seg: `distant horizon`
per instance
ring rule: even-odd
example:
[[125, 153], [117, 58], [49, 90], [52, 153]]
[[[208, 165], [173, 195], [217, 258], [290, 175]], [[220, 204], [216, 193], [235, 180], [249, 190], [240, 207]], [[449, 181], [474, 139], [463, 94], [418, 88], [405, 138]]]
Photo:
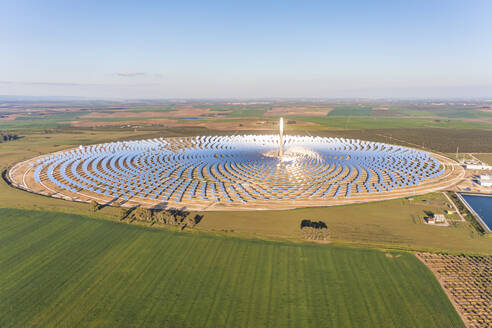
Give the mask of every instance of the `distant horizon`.
[[122, 98], [100, 97], [68, 96], [50, 96], [10, 95], [0, 94], [0, 101], [34, 101], [38, 100], [49, 101], [49, 100], [56, 101], [116, 101], [120, 102], [129, 101], [219, 101], [243, 101], [250, 102], [261, 101], [265, 102], [284, 101], [305, 101], [310, 102], [327, 101], [325, 102], [334, 101], [406, 101], [469, 101], [492, 102], [492, 96], [488, 97], [259, 97], [257, 98], [253, 97], [249, 98], [243, 97], [210, 97], [196, 98], [192, 97], [172, 98]]

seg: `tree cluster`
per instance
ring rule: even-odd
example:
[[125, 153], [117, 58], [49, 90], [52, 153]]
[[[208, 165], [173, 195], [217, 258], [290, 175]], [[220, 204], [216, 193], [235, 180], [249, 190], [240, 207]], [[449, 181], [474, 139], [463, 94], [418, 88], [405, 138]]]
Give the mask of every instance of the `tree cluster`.
[[313, 221], [305, 219], [301, 221], [300, 229], [301, 227], [301, 233], [304, 239], [313, 240], [329, 240], [329, 235], [326, 223], [322, 221]]
[[17, 134], [4, 132], [0, 132], [0, 143], [2, 142], [6, 142], [16, 140], [20, 138]]
[[142, 207], [138, 207], [133, 210], [128, 211], [122, 212], [122, 219], [129, 218], [139, 221], [143, 222], [154, 223], [176, 226], [183, 228], [187, 227], [191, 228], [200, 222], [203, 216], [198, 215], [192, 216], [190, 212], [184, 210], [176, 209], [150, 209]]

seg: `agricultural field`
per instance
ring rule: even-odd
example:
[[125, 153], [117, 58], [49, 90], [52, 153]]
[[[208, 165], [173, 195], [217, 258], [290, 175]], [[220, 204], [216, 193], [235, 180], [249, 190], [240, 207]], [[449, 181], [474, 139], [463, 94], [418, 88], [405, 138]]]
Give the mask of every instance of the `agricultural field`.
[[336, 107], [331, 111], [326, 115], [328, 116], [371, 116], [372, 112], [372, 108], [370, 107], [348, 106], [345, 106], [341, 107]]
[[492, 153], [477, 153], [473, 154], [474, 157], [490, 165], [492, 165]]
[[276, 242], [216, 236], [206, 233], [171, 232], [53, 212], [19, 210], [2, 208], [0, 214], [0, 327], [58, 327], [62, 326], [93, 327], [135, 326], [158, 327], [325, 327], [465, 327], [431, 272], [411, 253], [299, 243]]
[[473, 153], [477, 152], [482, 153], [492, 153], [492, 131], [476, 129], [452, 129], [430, 128], [400, 128], [398, 129], [373, 129], [351, 130], [329, 131], [319, 131], [317, 134], [321, 135], [336, 136], [396, 144], [409, 147], [423, 149], [438, 152], [455, 154], [458, 148], [460, 153]]
[[492, 256], [483, 257], [481, 256], [469, 256], [463, 255], [455, 256], [444, 254], [416, 253], [417, 257], [431, 269], [435, 273], [446, 292], [456, 305], [457, 309], [464, 320], [469, 327], [488, 327], [492, 326], [491, 300], [492, 300]]
[[490, 130], [492, 126], [490, 122], [482, 121], [465, 121], [457, 119], [454, 120], [438, 118], [434, 119], [425, 118], [401, 117], [352, 116], [337, 116], [315, 117], [305, 117], [299, 116], [291, 118], [301, 121], [316, 124], [313, 130], [326, 128], [333, 129], [381, 129], [430, 128], [453, 129], [479, 129]]
[[[176, 102], [159, 101], [121, 102], [81, 102], [53, 103], [11, 102], [0, 103], [0, 129], [51, 129], [63, 127], [79, 127], [138, 126], [181, 127], [185, 126], [204, 127], [221, 130], [261, 130], [268, 126], [268, 122], [282, 116], [291, 117], [291, 129], [297, 131], [317, 131], [327, 129], [389, 129], [408, 128], [473, 129], [492, 130], [492, 105], [487, 102], [455, 103], [437, 103], [421, 101], [380, 102], [372, 101], [307, 101], [303, 102], [289, 101], [239, 102], [215, 101], [196, 103], [192, 101]], [[239, 120], [249, 120], [250, 124], [234, 124]]]

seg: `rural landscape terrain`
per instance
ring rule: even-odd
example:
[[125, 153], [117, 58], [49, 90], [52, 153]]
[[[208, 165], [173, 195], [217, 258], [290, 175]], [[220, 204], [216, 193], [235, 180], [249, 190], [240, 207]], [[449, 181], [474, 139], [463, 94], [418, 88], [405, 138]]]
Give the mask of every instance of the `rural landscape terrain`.
[[177, 328], [492, 328], [492, 0], [221, 1], [117, 1], [1, 0], [0, 5], [0, 319], [0, 328], [132, 328], [136, 327]]
[[[329, 136], [389, 143], [435, 153], [454, 161], [459, 157], [475, 157], [492, 165], [492, 101], [388, 101], [351, 100], [165, 101], [34, 101], [4, 97], [0, 102], [0, 162], [3, 178], [0, 185], [0, 297], [0, 326], [126, 326], [215, 327], [219, 326], [254, 327], [354, 326], [358, 327], [490, 327], [492, 238], [454, 194], [459, 189], [453, 188], [401, 198], [351, 205], [280, 210], [242, 211], [229, 210], [201, 211], [179, 208], [170, 210], [120, 207], [113, 203], [100, 204], [66, 201], [32, 193], [13, 187], [7, 173], [16, 163], [41, 155], [76, 147], [107, 142], [169, 137], [257, 134], [275, 134], [279, 117], [284, 117], [286, 135]], [[426, 224], [426, 217], [435, 213], [446, 213], [446, 226]], [[459, 289], [470, 284], [477, 287], [464, 294]]]

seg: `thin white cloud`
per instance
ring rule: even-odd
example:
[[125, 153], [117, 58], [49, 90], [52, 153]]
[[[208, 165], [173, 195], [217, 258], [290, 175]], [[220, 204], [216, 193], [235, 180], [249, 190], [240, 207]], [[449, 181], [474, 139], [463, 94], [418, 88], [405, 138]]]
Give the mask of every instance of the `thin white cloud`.
[[18, 85], [47, 86], [98, 86], [102, 84], [85, 83], [81, 83], [61, 82], [42, 82], [44, 81], [39, 82], [29, 81], [0, 81], [0, 84], [7, 85]]
[[12, 81], [0, 80], [0, 85], [11, 85], [16, 86], [14, 85], [25, 86], [37, 86], [60, 87], [97, 87], [104, 86], [125, 87], [148, 86], [154, 86], [159, 84], [153, 83], [134, 83], [130, 84], [124, 83], [126, 84], [108, 83], [83, 83], [61, 82], [46, 82], [42, 81], [38, 82], [28, 81]]
[[143, 72], [117, 72], [116, 75], [122, 77], [132, 77], [147, 76], [147, 73]]

